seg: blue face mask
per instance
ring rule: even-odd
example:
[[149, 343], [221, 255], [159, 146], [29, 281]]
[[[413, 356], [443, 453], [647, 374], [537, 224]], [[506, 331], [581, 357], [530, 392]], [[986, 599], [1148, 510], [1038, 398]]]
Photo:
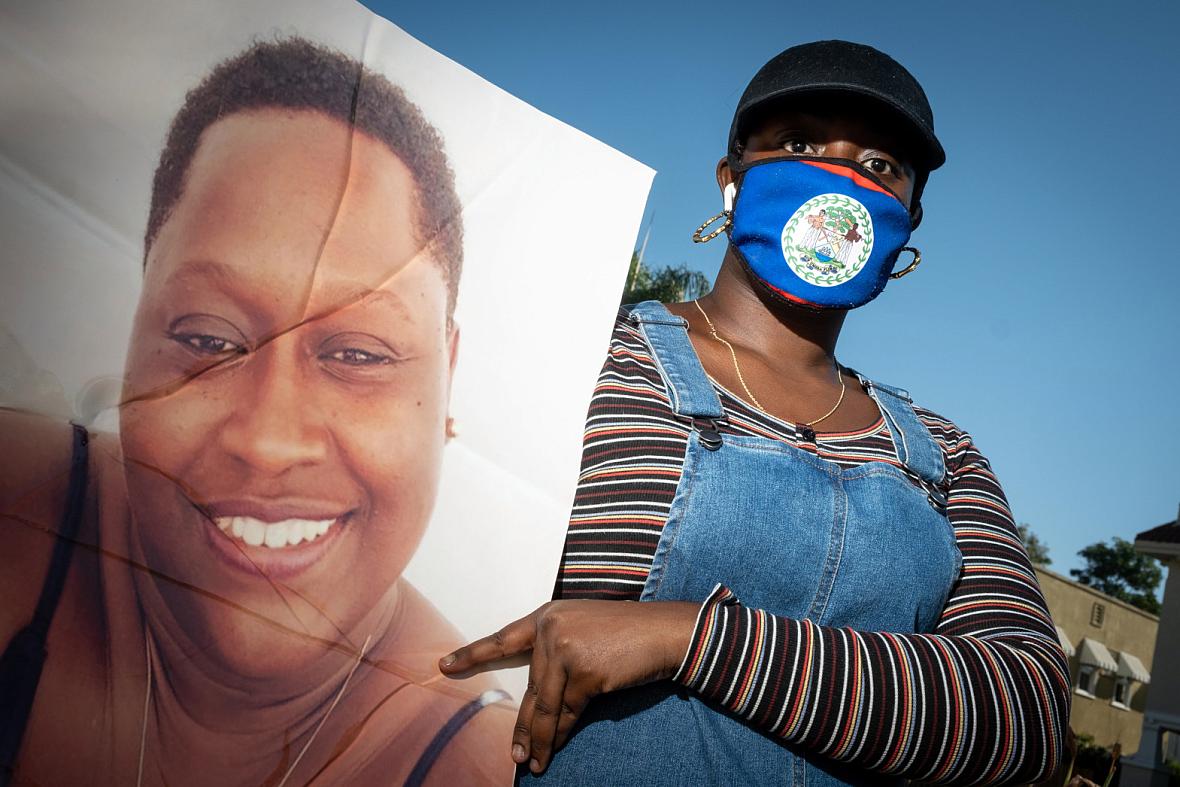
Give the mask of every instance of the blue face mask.
[[774, 295], [793, 304], [816, 309], [849, 309], [863, 305], [878, 295], [884, 287], [912, 230], [911, 218], [904, 204], [866, 169], [850, 160], [789, 158], [756, 162], [738, 173], [729, 240], [748, 271]]

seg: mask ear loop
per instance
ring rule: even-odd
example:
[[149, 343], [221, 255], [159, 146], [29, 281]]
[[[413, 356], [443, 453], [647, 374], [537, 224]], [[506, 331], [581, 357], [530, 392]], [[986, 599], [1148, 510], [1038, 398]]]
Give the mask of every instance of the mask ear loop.
[[901, 251], [910, 251], [913, 255], [913, 261], [905, 268], [898, 272], [891, 273], [889, 276], [890, 279], [899, 279], [913, 271], [920, 263], [922, 258], [921, 253], [916, 247], [903, 247]]
[[[705, 243], [715, 238], [727, 230], [732, 226], [732, 218], [733, 206], [736, 195], [736, 186], [731, 182], [723, 189], [723, 211], [710, 218], [694, 231], [691, 239], [696, 243]], [[724, 216], [725, 221], [716, 229], [702, 237], [702, 232], [711, 225]]]

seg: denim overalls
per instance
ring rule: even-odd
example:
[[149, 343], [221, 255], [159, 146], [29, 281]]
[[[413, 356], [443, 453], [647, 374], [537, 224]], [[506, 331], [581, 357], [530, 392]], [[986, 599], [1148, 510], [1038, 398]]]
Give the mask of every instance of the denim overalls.
[[[692, 424], [682, 475], [640, 600], [703, 600], [722, 582], [747, 606], [825, 626], [904, 633], [933, 631], [959, 572], [962, 560], [946, 515], [946, 471], [942, 451], [916, 415], [906, 392], [861, 379], [883, 414], [899, 460], [924, 486], [890, 463], [872, 461], [848, 470], [781, 441], [751, 436], [719, 435], [714, 422], [724, 417], [722, 406], [688, 339], [685, 322], [654, 301], [635, 306], [631, 318], [649, 342], [677, 416]], [[537, 782], [566, 785], [815, 785], [891, 783], [888, 777], [849, 768], [766, 735], [669, 680], [595, 698], [575, 733]]]

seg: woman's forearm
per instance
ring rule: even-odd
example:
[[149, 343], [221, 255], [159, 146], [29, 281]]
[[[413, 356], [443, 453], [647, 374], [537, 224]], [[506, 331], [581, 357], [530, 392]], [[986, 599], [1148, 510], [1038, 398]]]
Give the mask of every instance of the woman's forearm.
[[744, 607], [725, 587], [719, 587], [703, 607], [691, 647], [676, 679], [702, 696], [723, 706], [756, 727], [825, 755], [870, 769], [931, 781], [1035, 781], [1056, 768], [1068, 714], [1068, 683], [1057, 642], [1039, 635], [986, 637], [897, 634], [822, 627], [808, 621], [791, 620]]
[[828, 628], [743, 607], [731, 592], [719, 586], [702, 608], [689, 652], [676, 678], [706, 698], [728, 708], [761, 729], [837, 759], [875, 770], [931, 781], [1031, 782], [1052, 772], [1060, 758], [1070, 699], [1068, 669], [1053, 625], [999, 483], [968, 435], [961, 434], [951, 447], [948, 464], [952, 469], [948, 513], [963, 560], [962, 572], [933, 634], [899, 634]]

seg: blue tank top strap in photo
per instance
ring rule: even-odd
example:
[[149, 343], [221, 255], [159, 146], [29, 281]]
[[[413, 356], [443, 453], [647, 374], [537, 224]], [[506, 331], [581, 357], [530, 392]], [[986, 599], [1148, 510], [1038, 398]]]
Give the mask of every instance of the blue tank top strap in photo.
[[84, 505], [89, 482], [89, 434], [85, 427], [72, 423], [73, 444], [70, 474], [66, 502], [57, 532], [51, 559], [32, 620], [9, 641], [0, 659], [0, 787], [8, 785], [13, 776], [24, 733], [28, 724], [47, 655], [48, 634], [63, 593], [84, 513]]
[[436, 763], [451, 740], [483, 709], [499, 701], [512, 699], [504, 690], [486, 690], [478, 697], [468, 702], [452, 715], [450, 719], [436, 733], [420, 756], [408, 777], [403, 783], [403, 787], [419, 787], [424, 784], [432, 768]]
[[656, 301], [646, 301], [631, 307], [630, 319], [639, 329], [653, 350], [653, 358], [667, 387], [673, 410], [678, 416], [688, 419], [721, 419], [724, 415], [723, 407], [694, 350], [688, 337], [688, 321], [670, 313], [663, 304]]

